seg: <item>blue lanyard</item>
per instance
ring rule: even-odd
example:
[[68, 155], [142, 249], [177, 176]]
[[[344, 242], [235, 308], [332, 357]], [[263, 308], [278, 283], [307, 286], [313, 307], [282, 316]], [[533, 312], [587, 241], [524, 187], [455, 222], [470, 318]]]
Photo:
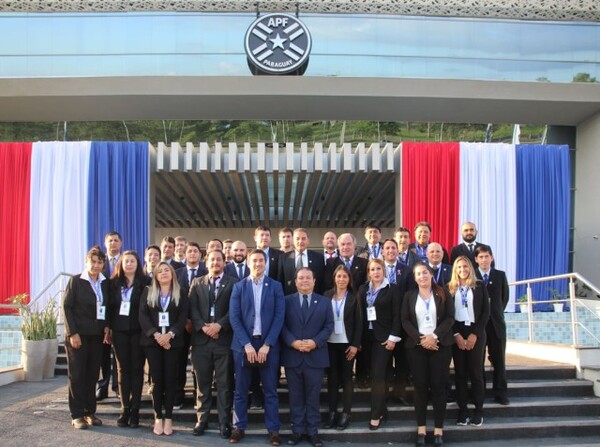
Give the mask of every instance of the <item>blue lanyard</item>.
[[431, 293], [430, 291], [430, 295], [428, 300], [425, 300], [419, 293], [419, 297], [423, 302], [426, 308], [426, 312], [429, 313], [429, 309], [431, 302]]
[[97, 299], [97, 303], [100, 304], [103, 302], [103, 296], [100, 283], [100, 279], [94, 282], [90, 277], [90, 282], [92, 286]]
[[368, 307], [372, 307], [374, 303], [376, 298], [377, 298], [378, 294], [381, 290], [381, 287], [374, 292], [370, 288], [367, 293], [367, 299]]
[[121, 289], [121, 291], [122, 301], [126, 302], [130, 302], [133, 286], [131, 286], [128, 288], [122, 286]]
[[380, 245], [376, 245], [376, 248], [372, 248], [371, 253], [372, 257], [375, 258], [379, 258], [379, 255], [381, 251], [381, 247]]
[[346, 290], [346, 292], [343, 297], [339, 302], [340, 303], [338, 307], [338, 301], [336, 300], [334, 300], [336, 314], [338, 319], [340, 319], [340, 314], [341, 310], [345, 303], [348, 292]]
[[163, 297], [162, 295], [160, 296], [161, 302], [161, 306], [164, 312], [167, 309], [170, 298], [170, 294], [167, 294], [167, 295]]
[[394, 265], [386, 265], [386, 266], [388, 269], [388, 280], [390, 283], [394, 284], [396, 283], [395, 278], [396, 274], [395, 267]]
[[427, 257], [426, 255], [427, 251], [427, 247], [426, 245], [423, 249], [418, 243], [415, 244], [417, 251], [417, 253], [421, 259], [425, 260]]
[[439, 280], [441, 273], [442, 269], [442, 265], [441, 263], [438, 269], [437, 274], [434, 279], [435, 283], [438, 284], [439, 284]]
[[468, 300], [467, 300], [469, 288], [467, 287], [461, 287], [463, 286], [459, 287], [459, 289], [461, 294], [461, 298], [462, 304], [466, 309], [468, 302]]

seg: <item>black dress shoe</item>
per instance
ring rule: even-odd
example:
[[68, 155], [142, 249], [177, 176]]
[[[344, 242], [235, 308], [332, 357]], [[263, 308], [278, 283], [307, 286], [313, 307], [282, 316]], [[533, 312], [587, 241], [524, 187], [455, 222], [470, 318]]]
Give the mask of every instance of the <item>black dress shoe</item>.
[[337, 427], [335, 427], [339, 430], [344, 430], [348, 427], [350, 418], [350, 415], [347, 413], [341, 413], [341, 414], [337, 423]]
[[130, 416], [129, 425], [132, 428], [138, 428], [139, 426], [139, 409], [137, 408], [133, 408], [132, 407]]
[[89, 426], [102, 426], [103, 423], [101, 419], [94, 415], [87, 415], [83, 417]]
[[302, 434], [298, 433], [292, 433], [290, 437], [287, 442], [289, 446], [290, 445], [297, 445], [302, 439]]
[[230, 424], [228, 423], [224, 423], [226, 424], [220, 424], [219, 430], [221, 438], [226, 439], [227, 439], [231, 436], [232, 432], [232, 428]]
[[509, 401], [505, 396], [496, 396], [494, 400], [497, 403], [501, 405], [509, 405], [510, 402]]
[[436, 447], [442, 447], [444, 444], [442, 435], [435, 435], [434, 437], [434, 441], [433, 445]]
[[310, 444], [314, 447], [323, 447], [323, 443], [318, 434], [313, 435], [308, 438]]
[[195, 436], [201, 436], [204, 434], [207, 427], [207, 424], [203, 423], [197, 423], [194, 427], [192, 431], [192, 434]]
[[426, 435], [424, 434], [418, 434], [417, 437], [417, 439], [415, 443], [415, 447], [418, 447], [425, 446], [425, 439]]
[[96, 399], [97, 401], [101, 401], [107, 398], [108, 396], [108, 391], [105, 389], [101, 388], [96, 390]]
[[328, 418], [326, 424], [325, 422], [324, 428], [329, 429], [334, 428], [336, 424], [336, 412], [329, 412]]
[[129, 408], [124, 408], [121, 412], [120, 416], [117, 420], [117, 426], [122, 428], [125, 427], [129, 426], [130, 422], [130, 420], [131, 412]]

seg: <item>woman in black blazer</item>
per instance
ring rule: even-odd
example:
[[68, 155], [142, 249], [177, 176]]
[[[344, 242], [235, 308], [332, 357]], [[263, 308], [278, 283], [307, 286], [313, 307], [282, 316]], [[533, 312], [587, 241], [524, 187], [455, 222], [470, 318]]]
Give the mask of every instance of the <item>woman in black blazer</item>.
[[117, 366], [119, 393], [121, 404], [121, 413], [116, 423], [120, 427], [130, 426], [136, 429], [139, 425], [139, 412], [144, 376], [144, 368], [145, 358], [143, 349], [140, 345], [141, 328], [139, 322], [139, 306], [142, 293], [149, 280], [144, 274], [139, 257], [135, 251], [125, 251], [119, 258], [110, 281], [110, 317], [111, 335]]
[[[486, 340], [486, 328], [490, 315], [489, 299], [487, 289], [482, 281], [477, 280], [473, 267], [469, 259], [464, 256], [460, 256], [454, 261], [451, 280], [447, 285], [448, 290], [454, 301], [455, 307], [455, 314], [453, 355], [455, 374], [455, 382], [459, 415], [456, 424], [463, 426], [469, 424], [475, 426], [481, 426], [483, 422], [483, 405], [485, 393], [483, 375], [483, 368]], [[468, 399], [468, 379], [471, 383], [471, 392], [475, 407], [473, 417], [469, 418], [467, 405]]]
[[69, 407], [72, 419], [72, 425], [78, 429], [85, 429], [89, 426], [97, 426], [102, 425], [102, 421], [96, 417], [96, 402], [95, 389], [99, 374], [103, 348], [103, 343], [110, 344], [109, 323], [109, 316], [107, 312], [108, 296], [108, 280], [101, 274], [107, 257], [97, 245], [88, 252], [85, 261], [86, 270], [79, 275], [72, 276], [64, 293], [62, 305], [65, 323], [65, 347], [67, 355], [68, 373]]
[[401, 330], [400, 309], [401, 299], [399, 286], [389, 283], [385, 274], [384, 262], [379, 259], [371, 259], [367, 265], [367, 274], [369, 282], [360, 288], [359, 295], [363, 315], [363, 328], [362, 347], [365, 358], [371, 366], [371, 419], [369, 425], [370, 430], [377, 430], [388, 415], [385, 402], [386, 394], [386, 372], [395, 346], [401, 339]]
[[422, 262], [417, 262], [412, 270], [419, 289], [409, 290], [404, 297], [402, 305], [402, 326], [408, 337], [405, 342], [406, 354], [413, 377], [414, 391], [414, 403], [418, 429], [416, 446], [425, 446], [427, 405], [429, 392], [431, 392], [434, 416], [434, 446], [443, 446], [443, 429], [446, 407], [446, 384], [448, 380], [453, 341], [452, 330], [454, 322], [454, 304], [447, 292], [435, 283], [432, 269]]
[[[343, 265], [338, 265], [333, 274], [334, 289], [325, 292], [325, 296], [331, 298], [335, 324], [333, 332], [328, 340], [328, 348], [330, 364], [328, 372], [328, 383], [329, 417], [325, 427], [343, 430], [348, 427], [352, 403], [353, 387], [352, 377], [354, 361], [356, 355], [361, 346], [362, 328], [362, 313], [353, 289], [351, 272]], [[341, 383], [343, 389], [342, 398], [343, 411], [338, 418], [337, 409], [339, 397], [337, 392]]]
[[[173, 434], [172, 421], [172, 415], [175, 395], [177, 372], [176, 368], [183, 350], [183, 335], [189, 311], [189, 303], [187, 297], [182, 298], [174, 269], [168, 263], [163, 261], [155, 269], [151, 285], [145, 288], [141, 298], [139, 314], [139, 320], [142, 332], [140, 340], [149, 363], [153, 386], [152, 396], [155, 419], [153, 432], [157, 435], [169, 435]], [[163, 420], [163, 405], [165, 410]]]

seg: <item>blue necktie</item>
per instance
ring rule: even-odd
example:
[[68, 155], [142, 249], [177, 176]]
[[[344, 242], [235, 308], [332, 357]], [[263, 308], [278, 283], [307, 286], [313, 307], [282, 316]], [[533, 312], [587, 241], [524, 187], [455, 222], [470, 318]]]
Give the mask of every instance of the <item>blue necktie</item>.
[[351, 268], [351, 263], [349, 259], [344, 259], [344, 262], [347, 269], [350, 270]]
[[486, 286], [489, 284], [489, 276], [486, 272], [483, 276], [483, 279]]
[[306, 322], [308, 317], [309, 311], [308, 295], [303, 295], [302, 308], [302, 314], [304, 322]]
[[239, 279], [243, 279], [244, 277], [244, 265], [242, 264], [238, 264], [238, 273]]

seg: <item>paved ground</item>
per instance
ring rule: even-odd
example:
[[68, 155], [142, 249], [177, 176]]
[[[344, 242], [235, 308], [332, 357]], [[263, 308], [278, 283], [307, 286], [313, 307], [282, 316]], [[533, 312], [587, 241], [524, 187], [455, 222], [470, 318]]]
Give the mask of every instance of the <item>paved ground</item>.
[[[52, 410], [54, 400], [66, 398], [66, 377], [62, 376], [35, 383], [19, 382], [0, 387], [0, 447], [75, 446], [111, 447], [126, 446], [143, 446], [147, 447], [187, 445], [228, 446], [227, 442], [221, 439], [213, 432], [199, 438], [191, 436], [191, 424], [174, 425], [176, 432], [172, 437], [154, 436], [151, 432], [148, 420], [142, 421], [143, 426], [138, 429], [117, 428], [115, 420], [106, 420], [103, 427], [79, 431], [70, 426], [69, 415], [64, 411]], [[598, 446], [597, 438], [562, 438], [558, 439], [538, 439], [534, 440], [486, 442], [486, 447], [565, 446]], [[266, 446], [265, 438], [257, 435], [247, 437], [241, 445], [249, 447]], [[550, 363], [510, 356], [508, 363], [512, 365], [537, 365]], [[348, 445], [355, 447], [372, 447], [372, 445], [361, 443], [326, 442], [326, 446], [337, 447]], [[470, 447], [481, 446], [481, 442], [475, 443], [456, 443], [448, 444], [454, 447]], [[301, 443], [300, 447], [309, 447], [308, 443]]]

